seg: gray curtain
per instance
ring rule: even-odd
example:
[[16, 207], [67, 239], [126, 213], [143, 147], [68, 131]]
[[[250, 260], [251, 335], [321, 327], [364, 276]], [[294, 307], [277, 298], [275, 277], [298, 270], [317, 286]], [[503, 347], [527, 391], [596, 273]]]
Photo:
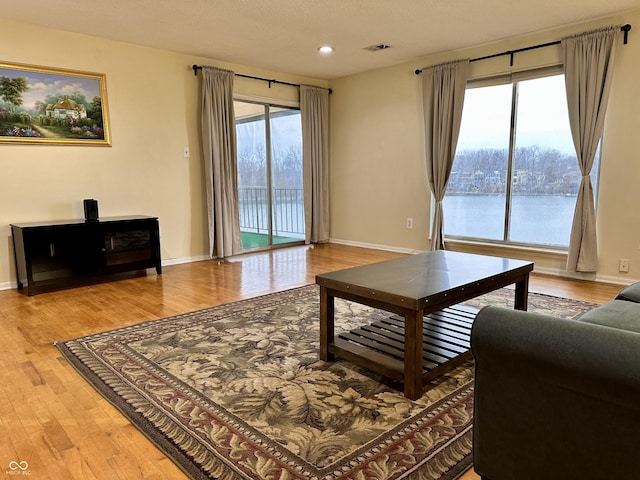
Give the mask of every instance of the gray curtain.
[[305, 85], [300, 85], [300, 102], [303, 144], [303, 179], [305, 223], [305, 243], [321, 243], [329, 240], [329, 144], [328, 138], [329, 130], [329, 94], [328, 89]]
[[212, 257], [224, 258], [241, 252], [241, 246], [238, 203], [235, 118], [233, 104], [233, 90], [234, 72], [213, 67], [202, 67], [202, 114], [201, 125], [202, 145], [205, 173], [210, 253]]
[[469, 75], [469, 59], [434, 66], [422, 70], [423, 80], [423, 106], [425, 125], [425, 148], [428, 178], [431, 191], [435, 199], [435, 209], [432, 227], [431, 250], [444, 249], [443, 227], [444, 223], [442, 204], [450, 174], [455, 153], [459, 132], [467, 79]]
[[570, 239], [567, 263], [567, 271], [583, 272], [596, 272], [598, 265], [595, 208], [593, 191], [590, 174], [599, 142], [602, 134], [611, 81], [616, 40], [620, 32], [620, 26], [601, 29], [562, 39], [562, 44], [564, 51], [564, 67], [570, 125], [582, 177], [578, 192]]

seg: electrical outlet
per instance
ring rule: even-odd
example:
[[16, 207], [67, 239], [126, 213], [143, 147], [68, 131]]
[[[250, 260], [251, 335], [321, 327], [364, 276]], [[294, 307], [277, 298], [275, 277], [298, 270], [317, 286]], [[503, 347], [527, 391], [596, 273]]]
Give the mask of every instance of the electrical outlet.
[[629, 271], [629, 266], [630, 260], [628, 259], [620, 259], [619, 264], [619, 272], [626, 273], [630, 272]]
[[413, 229], [413, 218], [409, 217], [406, 220], [406, 228], [409, 229]]

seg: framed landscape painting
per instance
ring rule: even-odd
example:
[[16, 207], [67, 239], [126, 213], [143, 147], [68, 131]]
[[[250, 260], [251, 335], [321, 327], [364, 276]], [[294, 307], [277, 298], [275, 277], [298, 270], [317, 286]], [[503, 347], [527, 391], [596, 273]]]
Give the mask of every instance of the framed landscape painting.
[[17, 143], [110, 146], [109, 124], [108, 120], [105, 75], [44, 67], [4, 63], [0, 62], [0, 143]]

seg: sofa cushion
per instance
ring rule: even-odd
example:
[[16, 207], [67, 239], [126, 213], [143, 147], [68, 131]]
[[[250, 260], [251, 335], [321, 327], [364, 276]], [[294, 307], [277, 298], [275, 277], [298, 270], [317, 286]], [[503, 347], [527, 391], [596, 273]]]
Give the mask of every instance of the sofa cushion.
[[616, 297], [616, 299], [621, 300], [625, 300], [640, 303], [640, 282], [637, 282], [621, 290]]
[[592, 310], [582, 315], [579, 319], [579, 321], [640, 333], [640, 304], [629, 301], [615, 299]]

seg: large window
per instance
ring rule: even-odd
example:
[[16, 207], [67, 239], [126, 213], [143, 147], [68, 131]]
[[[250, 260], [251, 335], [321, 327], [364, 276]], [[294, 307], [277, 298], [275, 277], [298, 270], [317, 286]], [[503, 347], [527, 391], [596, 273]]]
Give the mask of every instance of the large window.
[[[545, 76], [525, 76], [507, 83], [468, 87], [466, 92], [459, 140], [446, 195], [443, 202], [445, 235], [449, 237], [508, 243], [567, 248], [581, 176], [570, 131], [565, 94], [564, 76], [553, 71]], [[591, 172], [594, 189], [597, 184], [598, 158]]]

